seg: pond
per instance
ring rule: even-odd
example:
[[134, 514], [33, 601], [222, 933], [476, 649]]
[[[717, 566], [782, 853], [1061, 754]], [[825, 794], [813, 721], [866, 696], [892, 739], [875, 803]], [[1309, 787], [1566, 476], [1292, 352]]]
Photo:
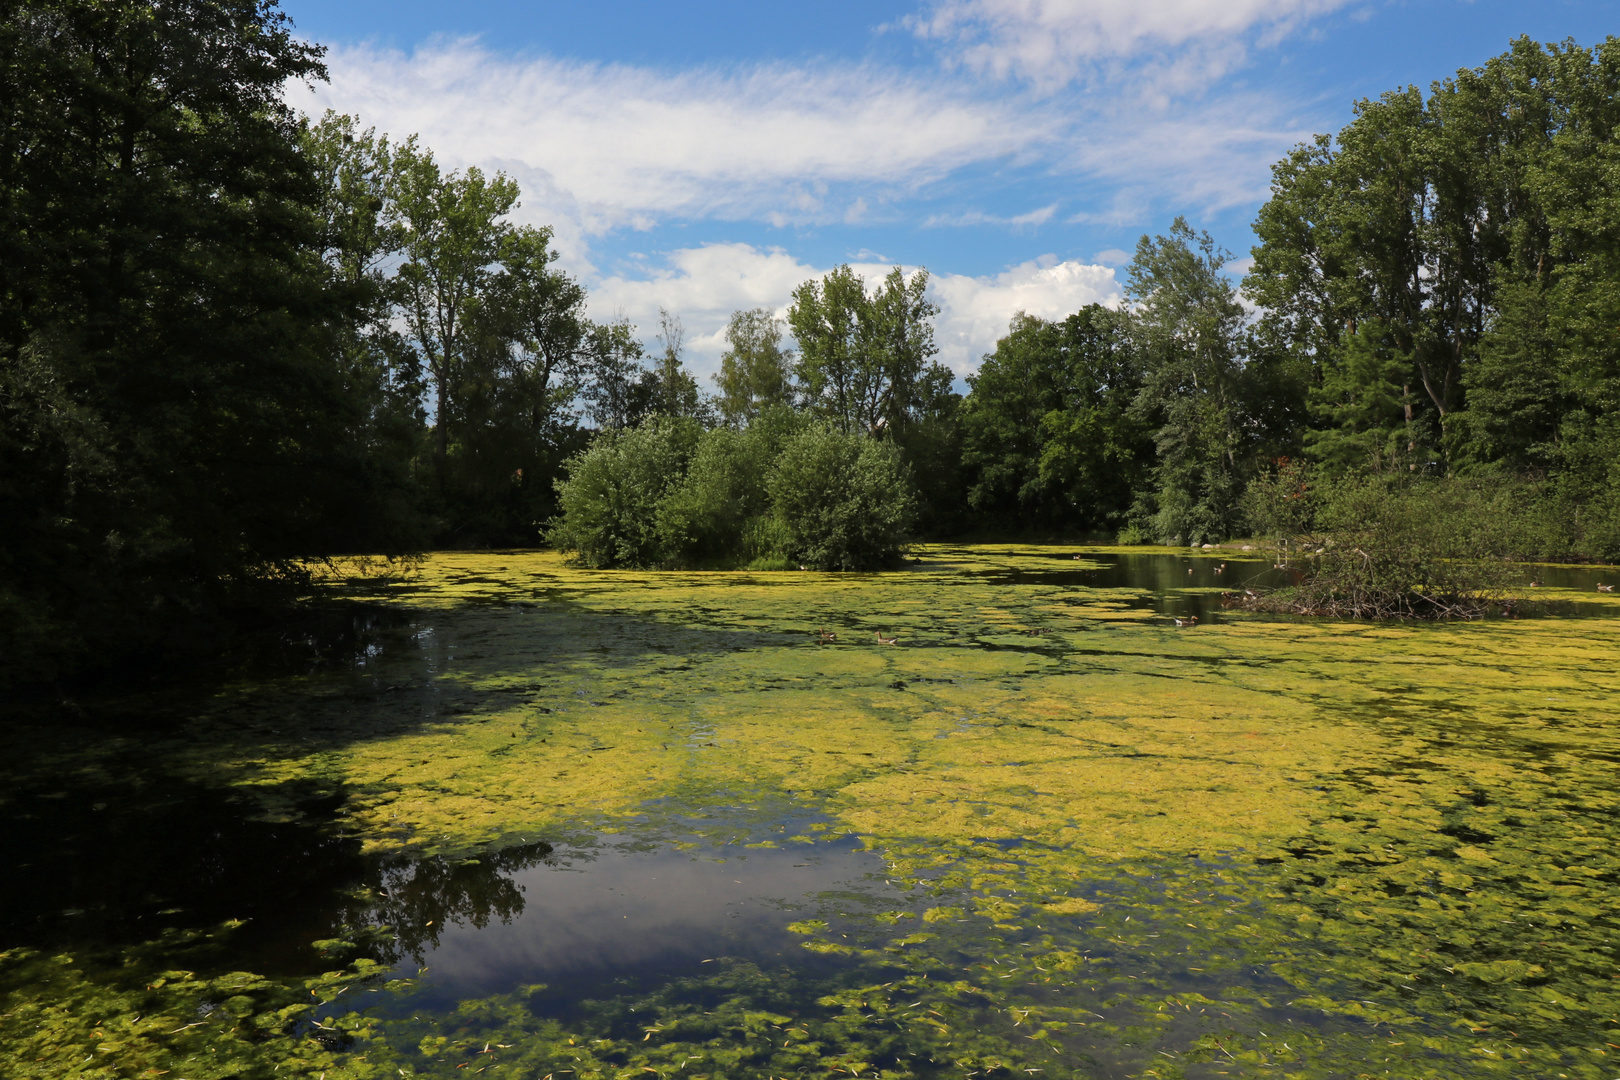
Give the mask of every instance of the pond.
[[1427, 627], [1265, 618], [1227, 613], [1221, 591], [1284, 582], [1289, 572], [1238, 551], [928, 545], [906, 569], [880, 575], [592, 572], [543, 551], [436, 555], [408, 580], [381, 588], [355, 576], [343, 633], [288, 643], [277, 663], [236, 664], [174, 684], [11, 710], [0, 768], [0, 1072], [9, 1077], [647, 1077], [1620, 1077], [1620, 600], [1594, 590], [1602, 570], [1548, 568], [1539, 616]]

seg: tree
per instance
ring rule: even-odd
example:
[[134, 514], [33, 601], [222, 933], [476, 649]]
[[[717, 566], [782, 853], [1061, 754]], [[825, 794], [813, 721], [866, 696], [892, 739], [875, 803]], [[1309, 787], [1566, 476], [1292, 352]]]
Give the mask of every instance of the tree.
[[718, 407], [725, 422], [736, 427], [745, 427], [763, 411], [773, 406], [790, 405], [793, 399], [792, 373], [793, 353], [781, 347], [783, 322], [764, 309], [733, 312], [725, 332], [728, 348], [722, 355], [720, 372], [714, 376], [721, 393]]
[[701, 426], [689, 419], [652, 416], [636, 428], [603, 432], [589, 447], [567, 463], [566, 478], [558, 480], [561, 515], [548, 534], [549, 541], [562, 549], [575, 551], [583, 565], [600, 568], [661, 566], [665, 561], [664, 539], [660, 534], [658, 508], [681, 481], [701, 436]]
[[[1554, 356], [1568, 355], [1557, 328], [1561, 283], [1577, 281], [1609, 240], [1587, 213], [1604, 205], [1603, 159], [1620, 111], [1613, 88], [1620, 69], [1620, 47], [1611, 39], [1593, 51], [1519, 38], [1507, 53], [1432, 86], [1427, 97], [1413, 86], [1358, 103], [1354, 120], [1337, 134], [1298, 148], [1274, 169], [1272, 194], [1256, 221], [1255, 267], [1244, 285], [1278, 340], [1310, 363], [1331, 393], [1316, 396], [1319, 422], [1350, 435], [1342, 403], [1385, 395], [1397, 384], [1409, 466], [1501, 460], [1545, 468], [1573, 385], [1553, 376]], [[1389, 363], [1368, 367], [1360, 327], [1370, 320]], [[1375, 443], [1384, 418], [1369, 413], [1367, 435]]]
[[679, 317], [661, 307], [659, 311], [660, 323], [659, 340], [664, 344], [656, 369], [655, 411], [665, 416], [707, 419], [712, 416], [711, 408], [702, 398], [697, 381], [684, 367], [684, 330]]
[[517, 204], [518, 186], [501, 173], [487, 179], [478, 167], [469, 167], [464, 174], [444, 175], [430, 152], [420, 149], [413, 138], [396, 148], [394, 182], [399, 217], [406, 230], [402, 249], [406, 260], [397, 274], [404, 322], [424, 361], [434, 399], [436, 457], [441, 486], [445, 483], [452, 430], [460, 420], [462, 384], [468, 359], [470, 325], [481, 297], [489, 290], [512, 227], [502, 220]]
[[507, 236], [501, 251], [499, 276], [494, 281], [488, 305], [494, 316], [498, 336], [508, 345], [503, 351], [503, 369], [523, 400], [529, 436], [537, 439], [556, 419], [560, 411], [579, 394], [584, 370], [583, 346], [590, 327], [584, 313], [586, 290], [566, 274], [554, 268], [557, 255], [551, 248], [552, 229], [520, 227]]
[[334, 327], [353, 312], [328, 286], [317, 181], [284, 96], [286, 85], [323, 77], [320, 50], [297, 39], [272, 0], [196, 0], [160, 5], [123, 0], [43, 0], [12, 9], [0, 28], [6, 59], [0, 81], [0, 407], [0, 622], [4, 663], [39, 678], [69, 655], [113, 655], [174, 628], [168, 614], [213, 612], [242, 590], [296, 572], [298, 558], [341, 547], [351, 528], [374, 527], [386, 518], [367, 482], [363, 415], [334, 360]]
[[1131, 410], [1141, 385], [1141, 371], [1131, 333], [1130, 315], [1090, 304], [1061, 322], [1051, 322], [1020, 313], [969, 382], [972, 389], [962, 408], [963, 461], [970, 478], [968, 504], [986, 519], [1022, 528], [1107, 528], [1116, 526], [1131, 505], [1135, 488], [1145, 482], [1153, 451], [1146, 423]]
[[1246, 456], [1241, 344], [1245, 315], [1234, 284], [1222, 270], [1230, 257], [1207, 233], [1196, 233], [1178, 216], [1168, 236], [1142, 237], [1128, 271], [1126, 294], [1135, 303], [1134, 324], [1144, 367], [1144, 382], [1135, 405], [1135, 415], [1154, 424], [1157, 459], [1153, 470], [1155, 510], [1148, 524], [1160, 538], [1190, 542], [1227, 536], [1238, 523], [1237, 500], [1241, 492], [1240, 455]]
[[643, 367], [644, 350], [628, 320], [621, 316], [611, 322], [591, 325], [585, 339], [586, 382], [581, 393], [591, 420], [602, 430], [618, 430], [634, 426], [645, 416], [655, 411], [660, 387], [657, 375]]
[[896, 432], [918, 417], [919, 412], [934, 396], [941, 377], [947, 387], [952, 380], [949, 370], [937, 364], [930, 367], [930, 358], [937, 353], [932, 320], [940, 308], [927, 298], [928, 271], [921, 268], [908, 279], [900, 267], [894, 267], [870, 298], [867, 317], [868, 359], [862, 385], [862, 414], [869, 418], [868, 427], [881, 424]]
[[457, 406], [458, 426], [439, 485], [446, 534], [459, 543], [507, 544], [533, 542], [537, 523], [555, 511], [552, 478], [565, 459], [578, 449], [577, 413], [571, 408], [581, 389], [587, 321], [583, 313], [585, 291], [555, 266], [549, 230], [518, 226], [505, 235], [498, 265], [466, 308]]
[[334, 357], [354, 400], [364, 413], [368, 466], [400, 507], [395, 516], [412, 518], [411, 534], [417, 537], [413, 464], [426, 419], [420, 356], [396, 324], [396, 290], [391, 270], [405, 244], [406, 232], [394, 200], [394, 153], [388, 138], [361, 126], [357, 118], [328, 111], [319, 121], [302, 125], [300, 146], [317, 179], [317, 210], [322, 226], [322, 254], [330, 276], [329, 288], [348, 306], [349, 316], [332, 325]]
[[923, 269], [908, 278], [899, 266], [893, 269], [870, 295], [865, 280], [846, 265], [837, 268], [820, 281], [808, 281], [797, 289], [787, 317], [800, 350], [796, 371], [810, 410], [846, 432], [896, 430], [914, 417], [927, 400], [925, 390], [942, 375], [949, 382], [949, 370], [930, 371], [927, 360], [936, 352], [931, 321], [938, 309], [926, 296], [928, 273]]
[[795, 290], [787, 319], [799, 348], [796, 372], [810, 410], [846, 432], [862, 429], [873, 419], [860, 416], [865, 372], [870, 366], [865, 315], [870, 308], [863, 279], [845, 264], [833, 270], [821, 281], [806, 281]]
[[769, 478], [769, 491], [790, 559], [819, 570], [878, 570], [897, 561], [909, 536], [915, 513], [915, 500], [910, 477], [896, 446], [887, 442], [817, 424], [786, 439]]
[[743, 431], [722, 427], [703, 433], [684, 476], [658, 507], [657, 518], [663, 560], [667, 565], [684, 566], [739, 564], [778, 553], [780, 530], [773, 528], [766, 481], [780, 444], [766, 423]]

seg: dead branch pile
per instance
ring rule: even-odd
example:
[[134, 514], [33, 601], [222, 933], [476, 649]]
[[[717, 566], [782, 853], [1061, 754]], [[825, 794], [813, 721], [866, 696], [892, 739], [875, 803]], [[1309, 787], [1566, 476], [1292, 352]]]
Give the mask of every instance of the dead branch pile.
[[1325, 537], [1298, 553], [1303, 545], [1292, 545], [1292, 551], [1279, 550], [1279, 567], [1296, 572], [1295, 584], [1277, 589], [1246, 589], [1240, 594], [1227, 594], [1227, 605], [1249, 611], [1341, 618], [1381, 620], [1423, 620], [1478, 619], [1490, 614], [1515, 615], [1521, 603], [1515, 587], [1520, 571], [1499, 559], [1442, 558], [1417, 546], [1396, 545], [1373, 548], [1357, 543], [1344, 544]]

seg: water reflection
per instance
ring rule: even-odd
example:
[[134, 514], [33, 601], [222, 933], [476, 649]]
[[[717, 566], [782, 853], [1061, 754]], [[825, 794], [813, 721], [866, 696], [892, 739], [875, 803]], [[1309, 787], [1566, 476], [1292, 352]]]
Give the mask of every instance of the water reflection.
[[1008, 564], [979, 571], [979, 576], [997, 584], [1059, 586], [1067, 588], [1118, 592], [1116, 599], [1129, 607], [1152, 610], [1166, 616], [1197, 615], [1201, 621], [1214, 621], [1224, 609], [1220, 593], [1256, 589], [1272, 589], [1298, 583], [1298, 568], [1283, 568], [1252, 554], [1221, 553], [1213, 556], [1190, 551], [1187, 555], [1152, 552], [1084, 552], [1077, 555], [1069, 548], [1035, 554], [1031, 560], [1044, 564], [1034, 566], [1009, 559]]
[[503, 887], [520, 900], [499, 923], [456, 914], [418, 958], [429, 972], [428, 999], [454, 1000], [510, 991], [524, 984], [544, 983], [554, 989], [538, 1007], [566, 1011], [570, 1002], [610, 983], [621, 993], [627, 986], [703, 972], [703, 965], [721, 958], [749, 960], [765, 968], [789, 963], [803, 968], [811, 959], [787, 925], [825, 907], [855, 913], [896, 894], [882, 882], [882, 861], [847, 838], [772, 849], [733, 845], [682, 847], [605, 846], [559, 854], [503, 878]]
[[521, 984], [561, 981], [577, 989], [582, 982], [681, 974], [718, 955], [779, 963], [804, 956], [786, 925], [827, 897], [843, 898], [835, 906], [854, 911], [894, 892], [882, 883], [882, 861], [849, 838], [790, 841], [782, 849], [686, 840], [647, 845], [612, 836], [560, 846], [537, 841], [471, 856], [364, 856], [335, 813], [345, 798], [340, 790], [302, 792], [298, 821], [259, 822], [219, 793], [172, 783], [159, 801], [105, 788], [18, 793], [5, 806], [0, 826], [0, 949], [22, 944], [111, 948], [151, 940], [167, 928], [203, 929], [230, 920], [243, 923], [232, 935], [228, 965], [285, 973], [320, 970], [359, 955], [411, 972], [426, 965], [436, 992], [459, 997], [508, 991]]

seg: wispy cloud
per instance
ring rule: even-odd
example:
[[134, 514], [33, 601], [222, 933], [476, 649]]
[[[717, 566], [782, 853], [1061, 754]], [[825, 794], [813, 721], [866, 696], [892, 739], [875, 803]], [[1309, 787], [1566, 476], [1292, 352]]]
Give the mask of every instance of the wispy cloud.
[[1075, 81], [1095, 81], [1104, 76], [1118, 76], [1125, 64], [1138, 63], [1138, 71], [1164, 90], [1198, 89], [1246, 63], [1251, 46], [1273, 44], [1307, 21], [1347, 5], [1351, 0], [1008, 0], [939, 0], [904, 22], [919, 37], [941, 43], [950, 61], [985, 75], [1019, 78], [1046, 92]]
[[976, 211], [954, 214], [941, 214], [931, 215], [922, 222], [922, 227], [926, 228], [947, 226], [958, 227], [988, 225], [1027, 228], [1044, 224], [1053, 219], [1059, 204], [1054, 203], [1019, 215], [1002, 216]]
[[1298, 112], [1296, 106], [1262, 93], [1243, 92], [1146, 112], [1120, 106], [1112, 124], [1095, 124], [1077, 132], [1066, 148], [1069, 169], [1092, 180], [1112, 183], [1115, 191], [1110, 203], [1070, 217], [1071, 222], [1125, 225], [1145, 223], [1153, 204], [1169, 201], [1183, 211], [1208, 212], [1261, 202], [1269, 195], [1270, 167], [1291, 147], [1310, 138], [1320, 127]]
[[918, 212], [936, 185], [978, 166], [1029, 166], [1047, 175], [1067, 175], [1104, 189], [1064, 220], [1071, 224], [1131, 225], [1144, 221], [1156, 200], [1215, 211], [1264, 196], [1270, 162], [1312, 131], [1285, 104], [1254, 91], [1158, 108], [1129, 97], [1086, 94], [1072, 101], [995, 91], [934, 71], [901, 73], [864, 65], [774, 64], [668, 73], [636, 67], [500, 54], [473, 40], [432, 43], [409, 54], [366, 45], [335, 47], [329, 54], [330, 84], [290, 90], [294, 103], [313, 113], [331, 107], [397, 135], [416, 133], [448, 164], [501, 168], [523, 185], [525, 219], [554, 224], [560, 247], [576, 267], [588, 269], [590, 237], [674, 221], [747, 220], [780, 226], [913, 220], [924, 226], [989, 225], [1029, 228], [1056, 220], [1057, 204], [1019, 214]]

